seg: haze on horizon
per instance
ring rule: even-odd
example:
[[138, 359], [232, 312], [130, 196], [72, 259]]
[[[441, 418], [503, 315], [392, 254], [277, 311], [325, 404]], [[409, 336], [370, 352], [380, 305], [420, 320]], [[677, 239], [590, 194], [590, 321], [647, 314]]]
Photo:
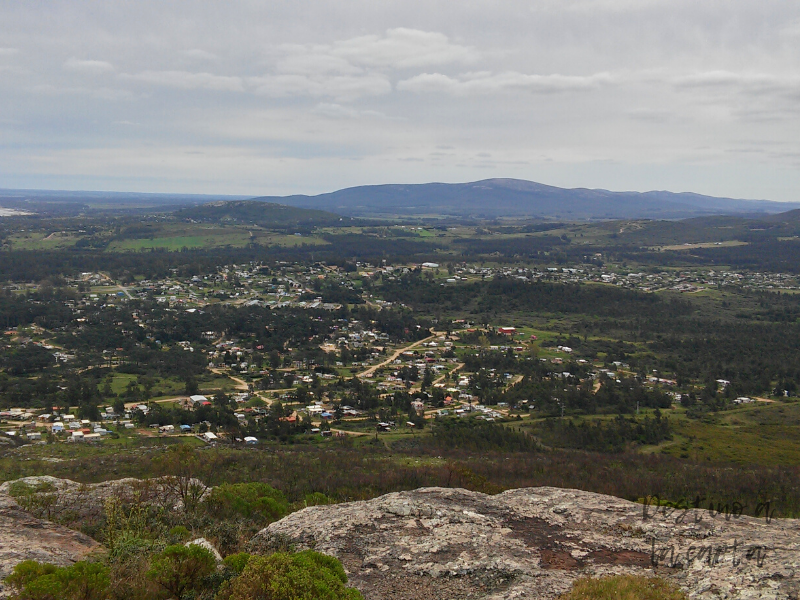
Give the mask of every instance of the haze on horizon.
[[773, 0], [551, 0], [453, 3], [437, 0], [308, 2], [205, 1], [80, 3], [58, 0], [0, 4], [0, 188], [68, 189], [265, 195], [314, 194], [351, 186], [386, 183], [463, 182], [498, 177], [526, 179], [557, 186], [646, 191], [662, 189], [731, 197], [800, 201], [800, 4]]

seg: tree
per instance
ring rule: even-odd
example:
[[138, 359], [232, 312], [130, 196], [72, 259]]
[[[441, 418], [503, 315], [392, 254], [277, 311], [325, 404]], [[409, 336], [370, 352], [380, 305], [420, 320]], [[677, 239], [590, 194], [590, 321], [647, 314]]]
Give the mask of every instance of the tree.
[[434, 379], [433, 378], [433, 370], [428, 367], [425, 371], [421, 384], [421, 390], [424, 391], [430, 387], [433, 383]]
[[113, 403], [113, 409], [115, 414], [120, 415], [124, 414], [125, 410], [125, 404], [123, 398], [116, 398]]
[[78, 416], [82, 419], [87, 419], [95, 421], [100, 420], [100, 413], [97, 400], [92, 397], [81, 402], [78, 409]]
[[270, 366], [274, 370], [279, 368], [281, 363], [280, 355], [277, 350], [272, 350], [269, 355]]
[[199, 389], [197, 381], [193, 376], [188, 376], [185, 380], [185, 395], [195, 395], [198, 393]]
[[168, 546], [160, 553], [153, 557], [150, 568], [147, 572], [147, 577], [159, 585], [173, 597], [179, 599], [183, 598], [185, 594], [199, 589], [204, 578], [212, 573], [216, 567], [216, 560], [213, 554], [207, 549], [196, 544]]
[[222, 390], [218, 390], [213, 397], [214, 404], [220, 408], [225, 409], [230, 408], [232, 404], [232, 398]]
[[201, 459], [192, 447], [182, 444], [169, 449], [155, 460], [157, 471], [163, 474], [165, 487], [181, 500], [185, 512], [192, 512], [197, 508], [201, 499], [207, 488], [197, 477], [201, 464]]
[[224, 583], [217, 596], [217, 600], [303, 600], [312, 598], [316, 600], [363, 600], [361, 593], [355, 589], [346, 587], [347, 577], [340, 562], [334, 558], [309, 550], [297, 553], [278, 552], [267, 557], [259, 556], [251, 556], [240, 576], [228, 582]]

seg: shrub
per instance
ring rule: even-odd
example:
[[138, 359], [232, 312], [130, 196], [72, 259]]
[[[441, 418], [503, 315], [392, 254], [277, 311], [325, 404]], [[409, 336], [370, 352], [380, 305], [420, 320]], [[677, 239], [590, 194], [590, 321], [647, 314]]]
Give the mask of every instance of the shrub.
[[179, 525], [171, 528], [169, 531], [170, 536], [178, 541], [184, 541], [188, 540], [191, 535], [191, 533], [185, 526]]
[[281, 492], [264, 483], [242, 483], [238, 484], [223, 484], [213, 489], [205, 503], [208, 511], [217, 518], [224, 519], [239, 517], [257, 520], [261, 522], [271, 522], [281, 518], [289, 513], [289, 503]]
[[101, 564], [82, 561], [67, 567], [58, 567], [48, 564], [42, 564], [35, 561], [24, 561], [17, 565], [10, 576], [5, 581], [16, 591], [11, 597], [16, 600], [102, 600], [106, 598], [109, 585], [109, 569]]
[[358, 590], [346, 587], [347, 577], [341, 564], [334, 558], [309, 550], [294, 554], [279, 552], [267, 557], [255, 556], [250, 558], [240, 576], [224, 584], [217, 595], [217, 600], [364, 600]]
[[320, 505], [324, 505], [335, 504], [334, 500], [324, 494], [320, 492], [314, 492], [306, 495], [304, 501], [304, 505], [307, 507]]
[[233, 554], [226, 557], [223, 561], [224, 566], [236, 575], [240, 575], [245, 568], [251, 557], [251, 555], [242, 551], [241, 553]]
[[597, 578], [583, 578], [576, 580], [571, 591], [567, 594], [561, 596], [559, 600], [687, 600], [686, 596], [675, 584], [658, 577], [648, 577], [628, 575]]
[[195, 544], [185, 545], [174, 545], [166, 547], [163, 551], [152, 558], [150, 568], [147, 573], [147, 577], [158, 584], [175, 598], [181, 598], [188, 592], [195, 591], [199, 589], [204, 578], [214, 572], [216, 565], [216, 560], [213, 554], [204, 547]]

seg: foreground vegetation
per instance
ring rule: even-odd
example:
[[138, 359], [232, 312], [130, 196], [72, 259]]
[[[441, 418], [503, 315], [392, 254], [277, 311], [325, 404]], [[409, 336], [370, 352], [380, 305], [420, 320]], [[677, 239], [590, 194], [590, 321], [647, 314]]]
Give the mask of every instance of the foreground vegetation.
[[311, 551], [294, 553], [276, 552], [266, 557], [241, 553], [228, 556], [219, 566], [212, 551], [198, 544], [177, 544], [168, 546], [144, 559], [134, 553], [122, 551], [105, 560], [78, 562], [66, 568], [33, 561], [22, 561], [5, 581], [13, 590], [10, 597], [14, 600], [85, 600], [148, 599], [285, 600], [362, 600], [362, 595], [357, 590], [346, 587], [347, 578], [341, 565], [336, 559]]

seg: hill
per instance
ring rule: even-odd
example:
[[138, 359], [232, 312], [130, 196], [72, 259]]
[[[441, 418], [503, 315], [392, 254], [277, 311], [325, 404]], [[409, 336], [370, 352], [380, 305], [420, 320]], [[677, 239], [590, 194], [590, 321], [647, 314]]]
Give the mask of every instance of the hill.
[[770, 214], [800, 207], [800, 204], [712, 197], [690, 193], [674, 193], [665, 191], [637, 192], [616, 192], [599, 189], [566, 189], [523, 180], [507, 179], [489, 179], [477, 182], [456, 184], [436, 183], [409, 185], [394, 185], [360, 186], [314, 196], [262, 197], [256, 200], [274, 202], [298, 207], [328, 210], [351, 216], [407, 216], [438, 215], [491, 218], [508, 217], [550, 218], [576, 220], [609, 219], [674, 219], [724, 214]]
[[174, 213], [174, 217], [200, 222], [229, 223], [233, 224], [254, 225], [271, 228], [330, 226], [335, 225], [351, 224], [352, 219], [344, 218], [337, 214], [320, 210], [301, 208], [274, 203], [254, 200], [230, 201], [214, 202], [179, 210]]

